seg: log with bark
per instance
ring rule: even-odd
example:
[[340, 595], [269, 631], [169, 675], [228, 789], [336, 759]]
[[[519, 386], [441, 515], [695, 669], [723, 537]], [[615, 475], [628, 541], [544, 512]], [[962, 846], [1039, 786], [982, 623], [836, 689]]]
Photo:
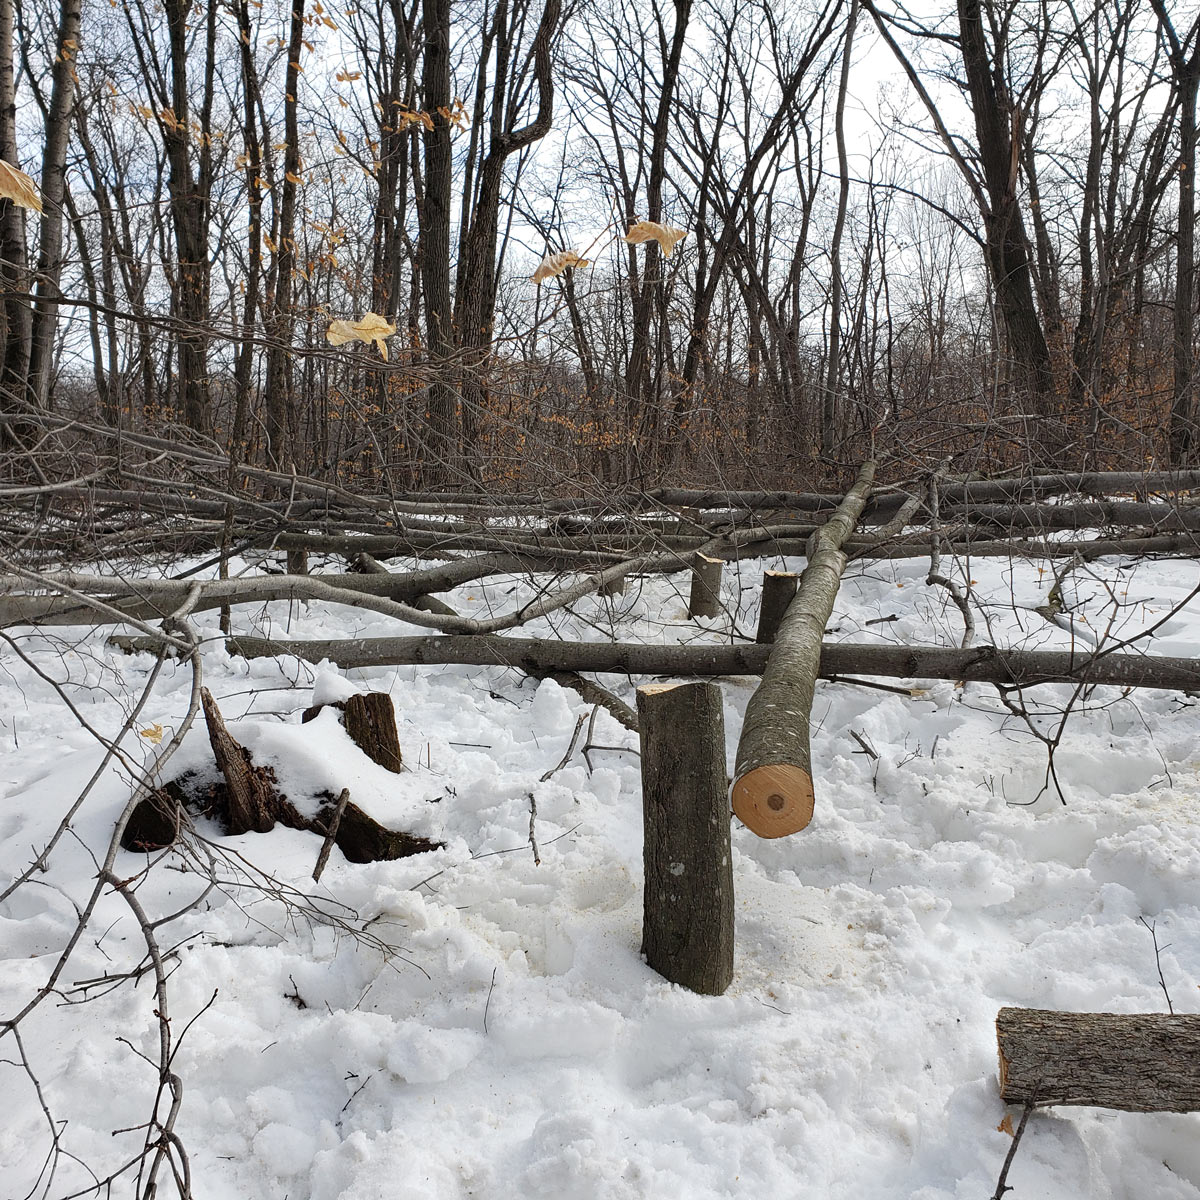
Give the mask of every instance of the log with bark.
[[840, 546], [848, 538], [869, 496], [876, 465], [870, 461], [863, 466], [853, 487], [828, 523], [815, 534], [807, 566], [780, 625], [758, 688], [748, 703], [738, 746], [731, 797], [735, 814], [753, 831], [763, 837], [782, 837], [802, 829], [811, 821], [814, 801], [809, 739], [810, 711], [822, 653], [822, 638], [833, 608], [846, 560]]
[[1011, 1104], [1096, 1106], [1138, 1112], [1200, 1110], [1200, 1015], [1076, 1013], [1006, 1007], [1000, 1010], [996, 1022], [999, 1056], [999, 1082], [1002, 1099]]
[[[408, 665], [491, 665], [515, 667], [531, 674], [561, 670], [656, 676], [713, 676], [762, 675], [772, 648], [766, 645], [660, 645], [633, 643], [581, 642], [501, 637], [428, 637], [291, 641], [244, 637], [227, 638], [227, 652], [249, 658], [290, 655], [315, 663], [327, 660], [341, 668]], [[941, 679], [1025, 687], [1056, 683], [1188, 691], [1200, 690], [1200, 659], [1111, 652], [1093, 653], [1007, 650], [988, 645], [959, 648], [901, 645], [860, 645], [830, 642], [821, 645], [818, 675], [822, 678], [879, 677], [918, 680]], [[160, 643], [152, 638], [129, 639], [130, 649], [154, 651]]]

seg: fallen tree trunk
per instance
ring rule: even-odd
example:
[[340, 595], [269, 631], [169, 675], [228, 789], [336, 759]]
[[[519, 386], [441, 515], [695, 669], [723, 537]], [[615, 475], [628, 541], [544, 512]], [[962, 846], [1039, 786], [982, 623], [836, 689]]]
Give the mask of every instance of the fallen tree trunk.
[[1158, 532], [1200, 531], [1200, 506], [1096, 500], [1084, 503], [1055, 505], [1035, 504], [988, 504], [943, 506], [943, 515], [1005, 530], [1034, 529], [1045, 531], [1142, 527]]
[[[285, 640], [237, 636], [225, 640], [228, 653], [252, 659], [288, 655], [315, 663], [328, 661], [343, 669], [405, 665], [491, 665], [512, 667], [540, 677], [564, 671], [634, 675], [693, 677], [762, 675], [772, 647], [768, 645], [675, 645], [565, 641], [489, 636], [425, 636], [367, 639]], [[988, 645], [959, 648], [904, 645], [869, 645], [825, 642], [822, 646], [818, 677], [853, 682], [853, 676], [923, 680], [938, 679], [1026, 687], [1048, 684], [1081, 684], [1183, 691], [1200, 690], [1200, 659], [1116, 653], [1093, 655], [1070, 652], [1005, 650]], [[157, 652], [160, 638], [117, 636], [110, 640], [128, 652]]]
[[833, 609], [846, 559], [840, 545], [848, 538], [868, 498], [874, 476], [875, 462], [864, 464], [855, 483], [831, 520], [814, 535], [814, 544], [795, 595], [781, 621], [759, 687], [748, 702], [739, 741], [731, 796], [735, 814], [753, 831], [764, 837], [784, 837], [805, 827], [811, 819], [814, 801], [809, 740], [810, 711], [821, 659], [823, 635]]
[[1170, 1111], [1183, 1112], [1200, 1110], [1200, 1015], [1074, 1013], [1006, 1007], [1000, 1010], [996, 1023], [999, 1054], [999, 1080], [1002, 1099], [1011, 1104], [1098, 1106], [1136, 1112]]

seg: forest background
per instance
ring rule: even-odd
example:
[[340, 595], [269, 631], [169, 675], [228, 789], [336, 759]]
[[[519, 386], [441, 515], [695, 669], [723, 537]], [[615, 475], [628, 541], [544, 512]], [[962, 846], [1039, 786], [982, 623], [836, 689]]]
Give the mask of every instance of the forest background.
[[[680, 0], [636, 8], [598, 0], [370, 0], [354, 4], [267, 0], [0, 0], [0, 157], [32, 176], [38, 206], [0, 199], [4, 448], [32, 451], [51, 430], [75, 477], [120, 453], [115, 434], [189, 439], [244, 463], [384, 493], [419, 488], [552, 491], [561, 484], [640, 488], [667, 482], [773, 487], [833, 479], [843, 465], [876, 454], [894, 475], [949, 458], [958, 472], [1035, 465], [1136, 469], [1189, 463], [1196, 434], [1195, 164], [1200, 14], [1168, 0], [959, 0], [918, 14], [873, 0]], [[372, 313], [391, 331], [374, 343], [329, 344], [330, 323]], [[688, 231], [671, 252], [621, 236], [641, 219]], [[533, 283], [539, 259], [564, 252], [585, 262]]]

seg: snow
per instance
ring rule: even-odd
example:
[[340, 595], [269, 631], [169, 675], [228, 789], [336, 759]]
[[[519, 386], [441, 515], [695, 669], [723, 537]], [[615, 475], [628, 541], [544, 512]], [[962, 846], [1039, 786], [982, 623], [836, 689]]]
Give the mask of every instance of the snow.
[[[733, 827], [737, 930], [735, 980], [724, 997], [700, 997], [665, 982], [641, 961], [641, 807], [636, 739], [600, 710], [586, 762], [582, 745], [552, 778], [585, 706], [574, 692], [499, 667], [393, 667], [344, 672], [327, 664], [231, 658], [209, 613], [199, 618], [204, 678], [237, 736], [305, 812], [343, 787], [376, 819], [444, 843], [444, 849], [393, 863], [351, 865], [335, 850], [318, 886], [310, 879], [320, 840], [287, 829], [228, 838], [202, 821], [222, 884], [206, 896], [204, 856], [119, 854], [116, 868], [153, 919], [184, 911], [158, 932], [169, 957], [174, 1070], [185, 1086], [177, 1128], [200, 1197], [613, 1200], [740, 1197], [955, 1200], [991, 1196], [1010, 1140], [996, 1086], [995, 1015], [1001, 1005], [1151, 1013], [1200, 1011], [1199, 708], [1182, 693], [1096, 689], [1075, 702], [1048, 778], [1046, 749], [986, 685], [880, 680], [911, 695], [821, 682], [812, 714], [817, 813], [807, 831], [772, 842]], [[138, 1155], [157, 1082], [158, 1024], [151, 978], [106, 989], [87, 982], [138, 968], [145, 948], [126, 904], [106, 891], [50, 997], [20, 1024], [22, 1040], [66, 1153], [47, 1186], [48, 1124], [9, 1037], [0, 1040], [0, 1196], [72, 1195]], [[30, 864], [99, 767], [151, 674], [152, 657], [118, 653], [97, 630], [17, 631], [0, 658], [0, 890]], [[1071, 571], [1062, 589], [1073, 618], [1065, 628], [1038, 615], [1062, 562], [944, 560], [982, 601], [979, 640], [1029, 648], [1085, 648], [1155, 632], [1133, 648], [1174, 655], [1200, 655], [1196, 562], [1108, 560]], [[1200, 1119], [1064, 1107], [1034, 1114], [1008, 1177], [1014, 1198], [1200, 1197]], [[160, 749], [133, 732], [91, 787], [47, 865], [0, 905], [0, 1021], [20, 1011], [44, 984], [87, 899], [135, 770], [150, 767]], [[521, 630], [532, 636], [687, 642], [753, 636], [761, 571], [803, 565], [775, 558], [726, 568], [726, 617], [687, 623], [685, 576], [635, 580], [624, 597], [590, 598]], [[830, 625], [834, 639], [957, 644], [962, 620], [944, 591], [926, 586], [927, 559], [851, 564]], [[330, 710], [301, 726], [302, 709], [371, 689], [391, 694], [408, 771], [395, 776], [365, 759]], [[238, 628], [305, 638], [417, 632], [378, 614], [317, 603], [235, 609]], [[547, 581], [514, 576], [466, 585], [447, 598], [461, 612], [484, 617], [528, 602]], [[135, 726], [163, 725], [167, 741], [186, 714], [191, 671], [168, 662]], [[1053, 738], [1072, 689], [1052, 686], [1024, 694], [1039, 729]], [[754, 680], [723, 679], [729, 761]], [[212, 770], [205, 732], [196, 725], [166, 771]], [[540, 867], [528, 846], [531, 793], [536, 801]], [[601, 679], [631, 703], [636, 679]], [[135, 1195], [132, 1174], [119, 1178], [113, 1195]]]

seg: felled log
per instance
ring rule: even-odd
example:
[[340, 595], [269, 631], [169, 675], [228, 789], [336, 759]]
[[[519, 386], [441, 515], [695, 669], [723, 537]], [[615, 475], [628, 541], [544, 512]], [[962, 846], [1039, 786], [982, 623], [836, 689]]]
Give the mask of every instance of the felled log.
[[[462, 664], [511, 666], [532, 673], [560, 670], [660, 676], [762, 675], [772, 648], [766, 645], [672, 645], [561, 641], [490, 636], [449, 636], [287, 641], [240, 636], [226, 639], [228, 653], [250, 658], [290, 655], [315, 663], [326, 659], [344, 669], [373, 666]], [[1200, 659], [1129, 654], [1005, 650], [983, 644], [966, 649], [930, 646], [824, 643], [820, 650], [819, 677], [841, 679], [854, 676], [912, 679], [945, 679], [1028, 687], [1047, 683], [1088, 684], [1187, 691], [1200, 688]], [[154, 638], [130, 639], [133, 649], [154, 650], [160, 644]]]
[[1136, 1112], [1200, 1110], [1200, 1015], [1076, 1013], [1007, 1007], [1000, 1010], [996, 1022], [999, 1053], [999, 1082], [1002, 1099], [1011, 1104], [1096, 1106]]
[[814, 544], [794, 597], [781, 622], [758, 689], [748, 702], [738, 745], [732, 794], [733, 810], [749, 829], [764, 837], [782, 837], [802, 829], [811, 821], [814, 801], [809, 738], [810, 712], [822, 654], [822, 640], [837, 594], [847, 557], [841, 550], [868, 498], [876, 465], [869, 460], [832, 518], [814, 536]]
[[643, 950], [648, 965], [668, 979], [701, 994], [721, 995], [732, 981], [734, 956], [734, 906], [723, 712], [720, 688], [711, 682], [651, 685], [638, 689], [644, 829], [644, 889]]
[[1073, 504], [1050, 505], [1040, 504], [992, 504], [945, 506], [943, 512], [947, 518], [966, 518], [975, 523], [1006, 530], [1035, 529], [1047, 532], [1065, 530], [1142, 527], [1158, 532], [1200, 531], [1200, 507], [1188, 505], [1180, 506], [1164, 503], [1095, 500]]

